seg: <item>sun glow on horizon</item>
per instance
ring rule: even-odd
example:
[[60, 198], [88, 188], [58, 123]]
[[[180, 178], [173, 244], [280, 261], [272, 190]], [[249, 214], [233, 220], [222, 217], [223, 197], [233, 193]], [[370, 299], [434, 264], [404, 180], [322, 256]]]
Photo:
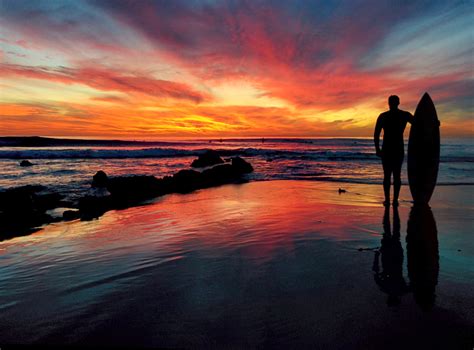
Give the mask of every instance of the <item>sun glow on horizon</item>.
[[416, 2], [404, 6], [371, 1], [360, 4], [311, 1], [277, 2], [236, 2], [176, 1], [167, 4], [160, 2], [83, 1], [27, 2], [6, 0], [1, 2], [0, 63], [0, 136], [17, 135], [63, 136], [67, 137], [140, 139], [214, 137], [312, 137], [320, 136], [371, 137], [376, 117], [386, 109], [386, 97], [394, 93], [401, 97], [401, 108], [413, 112], [419, 99], [426, 90], [430, 93], [437, 106], [444, 136], [469, 136], [474, 134], [473, 109], [472, 33], [474, 25], [469, 20], [472, 7], [466, 2]]

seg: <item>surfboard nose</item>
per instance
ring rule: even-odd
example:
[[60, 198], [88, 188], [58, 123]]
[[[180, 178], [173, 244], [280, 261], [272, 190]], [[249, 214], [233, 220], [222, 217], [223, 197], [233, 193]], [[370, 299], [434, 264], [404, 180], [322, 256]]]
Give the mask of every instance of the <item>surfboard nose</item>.
[[429, 92], [425, 92], [422, 97], [421, 100], [425, 99], [429, 99], [431, 102], [432, 100], [429, 94], [427, 93]]

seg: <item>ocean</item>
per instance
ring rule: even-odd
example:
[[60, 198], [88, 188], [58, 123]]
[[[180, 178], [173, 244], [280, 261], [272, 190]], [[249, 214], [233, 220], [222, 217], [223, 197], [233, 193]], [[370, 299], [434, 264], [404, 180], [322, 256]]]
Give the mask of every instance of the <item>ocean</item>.
[[[342, 182], [346, 183], [381, 184], [383, 175], [380, 160], [375, 156], [372, 138], [276, 138], [264, 140], [260, 139], [188, 140], [175, 140], [163, 142], [143, 142], [139, 143], [110, 141], [107, 145], [60, 145], [41, 147], [0, 147], [0, 189], [26, 185], [42, 185], [59, 192], [70, 198], [78, 196], [90, 186], [92, 176], [99, 170], [103, 170], [110, 176], [141, 175], [153, 175], [159, 177], [175, 174], [178, 170], [189, 168], [192, 160], [202, 153], [209, 149], [217, 150], [224, 159], [240, 155], [254, 166], [255, 172], [247, 176], [249, 181], [281, 180], [282, 179]], [[474, 139], [446, 138], [442, 142], [438, 185], [474, 185]], [[406, 156], [402, 172], [402, 182], [407, 185]], [[34, 165], [30, 167], [20, 167], [19, 162], [24, 159], [30, 160]]]
[[[239, 154], [253, 164], [255, 172], [248, 175], [249, 183], [220, 186], [186, 194], [169, 194], [123, 210], [110, 210], [97, 220], [76, 220], [51, 223], [30, 234], [0, 240], [0, 344], [40, 344], [86, 346], [142, 346], [166, 348], [304, 348], [311, 344], [325, 348], [386, 348], [388, 343], [394, 348], [471, 348], [474, 319], [474, 246], [471, 233], [474, 203], [473, 185], [474, 171], [474, 146], [471, 140], [443, 139], [438, 186], [427, 210], [419, 211], [411, 207], [409, 189], [402, 186], [400, 206], [382, 207], [383, 193], [381, 186], [382, 174], [380, 160], [375, 157], [371, 138], [319, 139], [213, 140], [172, 141], [149, 144], [70, 145], [39, 147], [0, 147], [0, 185], [2, 189], [22, 185], [39, 184], [62, 193], [71, 201], [87, 190], [96, 171], [103, 170], [111, 176], [146, 174], [160, 177], [190, 166], [192, 160], [207, 149], [217, 149], [225, 159]], [[30, 167], [18, 166], [23, 158], [35, 164]], [[337, 193], [340, 187], [348, 189], [346, 193]], [[406, 184], [406, 163], [402, 178]]]

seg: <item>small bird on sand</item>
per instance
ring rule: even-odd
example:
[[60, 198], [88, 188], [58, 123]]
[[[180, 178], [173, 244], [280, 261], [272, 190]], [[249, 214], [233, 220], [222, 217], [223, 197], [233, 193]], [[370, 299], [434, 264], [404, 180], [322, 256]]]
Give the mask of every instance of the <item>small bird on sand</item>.
[[338, 190], [339, 194], [342, 193], [346, 193], [346, 190], [344, 189], [339, 188]]

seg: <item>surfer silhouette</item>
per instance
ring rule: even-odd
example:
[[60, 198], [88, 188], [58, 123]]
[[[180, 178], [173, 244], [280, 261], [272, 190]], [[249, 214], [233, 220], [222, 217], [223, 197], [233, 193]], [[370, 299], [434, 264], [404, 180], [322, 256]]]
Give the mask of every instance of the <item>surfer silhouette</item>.
[[[394, 187], [393, 196], [393, 205], [398, 206], [398, 199], [401, 186], [401, 170], [404, 157], [404, 144], [403, 135], [407, 122], [413, 123], [413, 115], [409, 112], [398, 109], [400, 102], [399, 96], [392, 95], [388, 98], [389, 110], [379, 115], [376, 124], [374, 134], [374, 140], [377, 157], [381, 157], [384, 174], [383, 184], [385, 200], [384, 205], [389, 207], [390, 201], [390, 188], [392, 174]], [[380, 135], [383, 129], [383, 144], [381, 149], [380, 145]]]

